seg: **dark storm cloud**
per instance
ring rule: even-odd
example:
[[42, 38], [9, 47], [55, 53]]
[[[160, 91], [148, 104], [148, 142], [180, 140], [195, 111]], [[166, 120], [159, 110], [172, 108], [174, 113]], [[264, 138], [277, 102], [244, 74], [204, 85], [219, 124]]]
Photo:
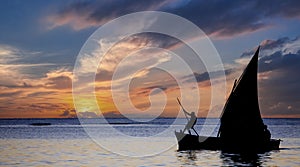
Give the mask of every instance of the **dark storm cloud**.
[[195, 23], [207, 33], [217, 36], [229, 36], [251, 32], [270, 26], [272, 23], [265, 21], [274, 18], [300, 18], [300, 1], [286, 0], [287, 1], [274, 0], [258, 1], [260, 0], [250, 1], [240, 1], [236, 0], [230, 1], [225, 0], [205, 1], [196, 0], [188, 1], [175, 0], [173, 1], [168, 0], [164, 1], [155, 1], [123, 0], [121, 1], [85, 1], [75, 2], [66, 6], [54, 15], [53, 23], [53, 27], [61, 26], [68, 24], [72, 25], [74, 29], [78, 29], [87, 28], [93, 26], [99, 26], [112, 19], [122, 15], [134, 12], [148, 10], [158, 10], [173, 13], [188, 19]]

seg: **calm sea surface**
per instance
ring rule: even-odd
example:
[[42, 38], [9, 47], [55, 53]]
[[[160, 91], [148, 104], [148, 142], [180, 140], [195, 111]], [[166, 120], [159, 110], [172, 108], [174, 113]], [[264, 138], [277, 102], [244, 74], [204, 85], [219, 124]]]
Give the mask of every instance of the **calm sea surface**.
[[[135, 122], [124, 119], [108, 119], [109, 125], [105, 120], [93, 119], [84, 119], [82, 123], [76, 119], [0, 119], [0, 166], [300, 166], [300, 119], [264, 119], [265, 124], [267, 124], [272, 134], [272, 138], [278, 138], [283, 140], [281, 144], [281, 149], [277, 151], [273, 151], [263, 154], [254, 155], [250, 157], [246, 157], [236, 154], [226, 154], [219, 151], [210, 151], [206, 150], [177, 152], [177, 146], [176, 139], [173, 132], [184, 128], [185, 118], [176, 122], [172, 119], [161, 118], [148, 122]], [[204, 119], [199, 119], [196, 128], [203, 135], [210, 132], [203, 130], [204, 124]], [[212, 119], [205, 126], [211, 129], [217, 128], [217, 126], [218, 120]], [[31, 123], [52, 123], [48, 126], [32, 126]], [[217, 129], [215, 129], [212, 135], [216, 135]]]

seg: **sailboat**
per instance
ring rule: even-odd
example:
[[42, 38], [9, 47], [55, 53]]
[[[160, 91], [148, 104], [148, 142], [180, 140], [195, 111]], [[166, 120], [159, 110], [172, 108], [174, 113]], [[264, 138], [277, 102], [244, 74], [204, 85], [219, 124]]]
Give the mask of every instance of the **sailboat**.
[[231, 93], [228, 98], [223, 109], [220, 119], [220, 126], [217, 137], [198, 136], [198, 135], [187, 134], [181, 131], [179, 132], [174, 131], [178, 141], [178, 150], [197, 150], [201, 149], [214, 150], [221, 150], [227, 152], [251, 152], [260, 153], [279, 149], [281, 139], [270, 139], [271, 135], [267, 127], [263, 122], [260, 112], [258, 99], [257, 78], [258, 61], [259, 47], [258, 48], [254, 55], [238, 80], [236, 80], [232, 89]]

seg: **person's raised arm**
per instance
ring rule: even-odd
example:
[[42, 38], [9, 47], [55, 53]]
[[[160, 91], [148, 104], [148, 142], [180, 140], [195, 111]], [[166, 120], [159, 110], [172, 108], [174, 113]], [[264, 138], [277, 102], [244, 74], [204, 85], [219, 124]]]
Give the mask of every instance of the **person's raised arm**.
[[183, 111], [188, 115], [190, 116], [192, 115], [188, 112], [182, 107]]

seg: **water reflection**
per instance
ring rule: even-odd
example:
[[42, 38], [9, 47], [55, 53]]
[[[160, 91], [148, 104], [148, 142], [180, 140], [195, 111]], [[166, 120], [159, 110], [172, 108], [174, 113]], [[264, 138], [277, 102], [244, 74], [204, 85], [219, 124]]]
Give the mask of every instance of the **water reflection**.
[[196, 165], [197, 157], [197, 151], [191, 150], [187, 151], [183, 151], [177, 152], [177, 158], [182, 164], [182, 165], [186, 166], [184, 165], [198, 166]]
[[223, 166], [264, 166], [263, 164], [270, 160], [271, 158], [271, 152], [266, 152], [268, 153], [260, 154], [238, 154], [222, 153], [221, 152], [220, 157], [222, 160]]
[[175, 154], [177, 154], [177, 158], [181, 165], [182, 166], [266, 166], [266, 165], [271, 163], [272, 161], [272, 157], [274, 158], [272, 154], [275, 152], [270, 152], [262, 154], [236, 154], [224, 153], [220, 151], [200, 150], [196, 151], [180, 151]]

